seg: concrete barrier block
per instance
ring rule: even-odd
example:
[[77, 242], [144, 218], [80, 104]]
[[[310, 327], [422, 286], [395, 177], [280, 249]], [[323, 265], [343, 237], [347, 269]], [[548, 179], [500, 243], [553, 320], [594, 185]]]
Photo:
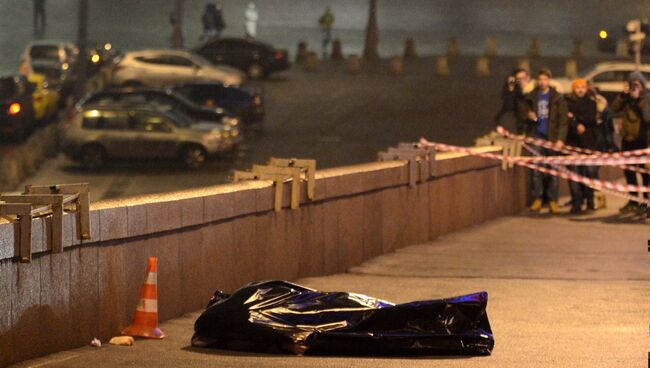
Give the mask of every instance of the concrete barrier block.
[[202, 260], [200, 256], [202, 251], [203, 235], [201, 229], [193, 229], [195, 230], [185, 231], [179, 234], [179, 245], [180, 275], [181, 286], [180, 291], [183, 311], [192, 311], [200, 309], [204, 307], [211, 294], [210, 292], [205, 293], [205, 288], [204, 281], [202, 277]]
[[146, 240], [134, 240], [123, 244], [125, 257], [124, 270], [127, 281], [127, 286], [124, 290], [125, 297], [126, 319], [127, 323], [132, 323], [135, 312], [135, 309], [140, 300], [140, 291], [143, 281], [145, 280], [149, 254], [148, 249], [146, 244]]
[[15, 248], [17, 236], [19, 231], [17, 227], [14, 223], [0, 223], [0, 260], [2, 260], [14, 257], [15, 253]]
[[405, 245], [406, 239], [406, 234], [405, 223], [408, 219], [408, 215], [406, 207], [402, 201], [404, 196], [400, 194], [400, 188], [393, 188], [391, 189], [386, 189], [381, 192], [382, 196], [382, 227], [381, 225], [383, 253], [391, 252], [400, 247]]
[[141, 236], [147, 234], [147, 213], [146, 204], [142, 204], [140, 205], [126, 206], [127, 216], [127, 237], [134, 237]]
[[75, 346], [75, 342], [70, 332], [75, 316], [70, 314], [70, 252], [63, 252], [49, 255], [41, 258], [40, 280], [41, 288], [40, 298], [41, 310], [41, 325], [39, 330], [41, 334], [42, 344], [42, 352], [48, 354], [71, 348]]
[[204, 216], [205, 212], [204, 205], [204, 201], [203, 197], [193, 198], [185, 199], [180, 201], [181, 213], [181, 226], [184, 227], [199, 225], [204, 223]]
[[137, 287], [141, 286], [131, 280], [127, 280], [125, 269], [125, 264], [127, 257], [125, 253], [125, 247], [121, 245], [111, 245], [102, 247], [98, 250], [98, 273], [99, 307], [97, 311], [99, 320], [98, 339], [105, 340], [120, 333], [120, 330], [128, 326], [126, 305], [126, 295], [125, 290], [129, 287]]
[[76, 336], [75, 343], [78, 347], [86, 344], [99, 333], [99, 295], [98, 284], [99, 280], [98, 269], [98, 247], [92, 246], [83, 246], [69, 250], [70, 256], [70, 313], [74, 318], [74, 323], [71, 328], [71, 335]]
[[181, 201], [165, 201], [167, 202], [152, 203], [147, 205], [146, 209], [147, 211], [147, 233], [153, 233], [178, 229], [181, 227]]
[[284, 211], [283, 214], [285, 219], [284, 224], [284, 231], [286, 232], [285, 243], [286, 250], [284, 262], [287, 269], [288, 280], [296, 279], [300, 277], [300, 251], [302, 244], [301, 220], [302, 216], [301, 211]]
[[77, 213], [65, 213], [63, 219], [63, 247], [65, 248], [73, 246], [79, 244], [80, 241], [77, 236]]
[[229, 192], [227, 193], [223, 193], [206, 196], [204, 199], [204, 220], [207, 222], [211, 222], [225, 219], [233, 217], [235, 204], [235, 192]]
[[266, 259], [276, 257], [271, 253], [269, 251], [269, 239], [271, 232], [271, 228], [273, 223], [272, 214], [268, 212], [267, 213], [255, 215], [255, 241], [254, 245], [256, 254], [254, 258], [255, 264], [255, 279], [258, 280], [266, 279], [267, 275], [269, 274], [268, 263]]
[[13, 362], [13, 353], [14, 349], [12, 331], [12, 295], [14, 279], [13, 279], [16, 272], [16, 263], [9, 260], [2, 260], [0, 263], [0, 309], [3, 313], [0, 313], [0, 347], [2, 347], [2, 354], [0, 354], [0, 366], [6, 366]]
[[39, 355], [38, 349], [33, 347], [42, 345], [42, 340], [39, 332], [42, 327], [42, 323], [41, 316], [43, 315], [40, 303], [40, 294], [41, 290], [40, 277], [41, 258], [35, 258], [29, 263], [16, 264], [15, 277], [12, 284], [12, 299], [11, 316], [12, 320], [13, 358], [14, 361], [20, 361], [29, 359]]
[[100, 241], [108, 241], [110, 240], [126, 238], [128, 233], [127, 207], [113, 207], [109, 208], [104, 208], [99, 211], [100, 227]]
[[235, 251], [237, 263], [237, 271], [235, 275], [236, 284], [241, 285], [256, 281], [257, 271], [255, 268], [257, 264], [255, 258], [258, 245], [261, 241], [255, 237], [255, 216], [247, 216], [238, 219], [233, 222], [233, 240], [235, 244]]
[[406, 230], [406, 245], [423, 243], [428, 241], [429, 235], [429, 204], [427, 200], [429, 197], [429, 186], [425, 184], [420, 184], [413, 188], [401, 188], [406, 198], [404, 204], [406, 208], [407, 217]]
[[238, 216], [247, 215], [253, 214], [257, 212], [257, 206], [256, 202], [257, 198], [257, 189], [251, 189], [247, 190], [239, 190], [233, 193], [234, 199], [233, 215], [234, 217]]
[[80, 241], [83, 244], [88, 244], [95, 243], [100, 241], [100, 210], [91, 210], [89, 214], [90, 220], [90, 225], [91, 235], [90, 239]]
[[362, 237], [363, 231], [363, 201], [362, 197], [357, 196], [343, 199], [337, 202], [339, 209], [339, 241], [341, 266], [345, 269], [361, 264], [363, 257], [363, 241]]

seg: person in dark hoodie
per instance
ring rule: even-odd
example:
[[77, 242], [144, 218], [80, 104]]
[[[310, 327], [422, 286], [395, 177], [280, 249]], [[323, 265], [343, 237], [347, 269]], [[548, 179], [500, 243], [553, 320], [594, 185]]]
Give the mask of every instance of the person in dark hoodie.
[[[621, 135], [622, 139], [621, 150], [626, 151], [648, 148], [648, 129], [650, 126], [650, 94], [647, 88], [647, 82], [641, 72], [635, 71], [630, 74], [626, 87], [622, 93], [616, 97], [611, 106], [612, 110], [617, 113], [623, 112], [623, 121]], [[647, 207], [635, 201], [631, 200], [619, 211], [623, 213], [632, 212], [646, 213]], [[638, 185], [636, 173], [631, 171], [625, 171], [626, 182], [631, 185]], [[650, 176], [646, 174], [642, 174], [642, 182], [644, 186], [650, 186]], [[648, 198], [648, 193], [644, 193], [645, 198]], [[630, 193], [632, 195], [636, 197], [637, 193]]]
[[[526, 135], [547, 140], [553, 142], [559, 147], [563, 147], [567, 134], [567, 107], [565, 98], [550, 85], [552, 74], [548, 69], [542, 69], [537, 74], [537, 86], [531, 92], [526, 95], [525, 102], [518, 105], [519, 117], [527, 120]], [[549, 200], [549, 212], [556, 215], [559, 211], [558, 201], [559, 191], [559, 183], [557, 177], [545, 174], [538, 171], [532, 171], [532, 188], [531, 192], [533, 200], [530, 210], [538, 213], [542, 207], [544, 196]], [[547, 156], [555, 154], [552, 150], [539, 148], [540, 153]]]
[[[576, 79], [572, 84], [572, 93], [566, 96], [568, 112], [567, 116], [569, 121], [567, 139], [567, 144], [573, 146], [596, 151], [598, 147], [597, 114], [597, 105], [595, 97], [589, 94], [588, 95], [589, 87], [586, 80], [582, 79]], [[582, 212], [582, 207], [585, 201], [587, 202], [587, 210], [595, 210], [593, 189], [585, 185], [573, 181], [569, 181], [569, 185], [571, 193], [571, 214], [577, 214]], [[582, 176], [594, 179], [598, 177], [598, 166], [572, 166], [571, 170]]]

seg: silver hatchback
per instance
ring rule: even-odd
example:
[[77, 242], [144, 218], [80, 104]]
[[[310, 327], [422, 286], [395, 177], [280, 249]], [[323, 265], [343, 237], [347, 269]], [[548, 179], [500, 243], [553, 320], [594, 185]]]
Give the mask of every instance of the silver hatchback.
[[188, 168], [195, 169], [203, 166], [208, 156], [234, 150], [241, 138], [238, 128], [213, 122], [198, 122], [183, 114], [167, 108], [152, 106], [128, 106], [112, 105], [108, 106], [92, 105], [78, 108], [66, 128], [63, 147], [66, 155], [82, 163], [88, 169], [99, 169], [110, 159], [181, 159]]

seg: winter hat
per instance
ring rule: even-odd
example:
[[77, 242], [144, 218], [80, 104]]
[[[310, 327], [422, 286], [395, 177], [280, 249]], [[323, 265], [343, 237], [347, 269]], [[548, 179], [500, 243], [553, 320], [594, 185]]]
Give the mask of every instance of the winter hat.
[[588, 86], [587, 81], [579, 78], [579, 79], [574, 80], [571, 85], [572, 91], [574, 91], [575, 92], [577, 88], [582, 86], [583, 87], [587, 88]]
[[641, 86], [644, 91], [647, 87], [647, 81], [643, 74], [639, 71], [635, 71], [629, 74], [628, 81], [631, 85], [631, 83], [636, 81], [640, 82]]

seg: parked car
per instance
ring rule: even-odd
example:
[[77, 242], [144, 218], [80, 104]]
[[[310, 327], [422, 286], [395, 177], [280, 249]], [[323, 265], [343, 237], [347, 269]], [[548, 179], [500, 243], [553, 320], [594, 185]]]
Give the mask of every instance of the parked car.
[[239, 139], [239, 129], [212, 122], [196, 121], [185, 115], [167, 107], [125, 104], [111, 105], [87, 105], [78, 107], [66, 127], [63, 150], [69, 157], [82, 163], [85, 168], [96, 169], [101, 167], [110, 159], [180, 159], [189, 168], [194, 169], [202, 167], [209, 156], [233, 150]]
[[278, 50], [268, 44], [256, 40], [236, 38], [218, 38], [209, 41], [194, 50], [197, 54], [201, 55], [210, 61], [216, 64], [223, 64], [232, 66], [247, 73], [251, 79], [257, 79], [269, 76], [271, 73], [285, 70], [289, 68], [290, 64], [287, 50]]
[[[629, 74], [636, 69], [635, 63], [627, 61], [613, 61], [611, 62], [605, 62], [597, 64], [590, 68], [578, 73], [578, 77], [586, 80], [604, 96], [610, 101], [617, 95], [622, 92], [626, 83], [627, 83]], [[561, 85], [564, 92], [571, 92], [571, 87], [572, 79], [566, 78], [559, 78], [555, 81]], [[642, 64], [640, 70], [646, 78], [650, 80], [650, 64]]]
[[211, 109], [224, 108], [234, 113], [248, 123], [259, 122], [263, 120], [265, 114], [263, 93], [261, 89], [253, 88], [242, 88], [224, 85], [219, 83], [203, 82], [192, 82], [170, 87], [172, 91], [185, 97], [198, 105]]
[[[74, 90], [75, 82], [76, 79], [73, 67], [66, 63], [61, 64], [56, 62], [39, 61], [32, 63], [31, 71], [30, 75], [34, 73], [44, 75], [48, 80], [50, 87], [58, 90], [60, 94], [64, 98], [71, 95]], [[60, 102], [64, 102], [62, 98]]]
[[235, 127], [239, 126], [239, 119], [234, 115], [228, 111], [222, 108], [214, 108], [212, 109], [204, 108], [198, 105], [170, 89], [140, 88], [119, 88], [106, 90], [92, 95], [81, 101], [81, 105], [91, 104], [94, 105], [109, 105], [119, 103], [144, 104], [148, 103], [152, 104], [168, 106], [196, 120], [201, 120], [217, 122]]
[[54, 118], [58, 111], [60, 104], [60, 92], [55, 88], [51, 87], [47, 78], [41, 74], [32, 73], [28, 76], [28, 80], [32, 87], [33, 91], [32, 95], [33, 99], [34, 119], [41, 122], [45, 122]]
[[215, 81], [230, 85], [241, 85], [245, 79], [244, 74], [235, 69], [224, 66], [216, 66], [199, 56], [186, 51], [176, 50], [145, 50], [134, 52], [126, 53], [113, 69], [113, 84], [123, 86], [162, 86], [195, 81]]
[[5, 76], [0, 78], [0, 138], [12, 138], [18, 140], [22, 140], [34, 129], [34, 110], [32, 94], [34, 88], [27, 80], [24, 76]]
[[21, 74], [27, 75], [35, 72], [32, 68], [34, 63], [40, 63], [59, 64], [63, 70], [73, 67], [76, 62], [79, 50], [73, 43], [65, 41], [44, 40], [40, 40], [29, 43], [22, 54], [20, 70]]

